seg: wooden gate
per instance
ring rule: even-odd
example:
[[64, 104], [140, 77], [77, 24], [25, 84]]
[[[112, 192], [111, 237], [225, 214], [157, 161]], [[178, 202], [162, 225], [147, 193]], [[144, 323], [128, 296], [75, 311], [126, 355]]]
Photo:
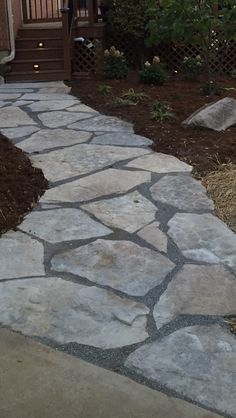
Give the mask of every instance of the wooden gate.
[[48, 22], [57, 21], [61, 20], [61, 12], [60, 12], [63, 2], [60, 0], [22, 0], [23, 19], [24, 23], [44, 22]]

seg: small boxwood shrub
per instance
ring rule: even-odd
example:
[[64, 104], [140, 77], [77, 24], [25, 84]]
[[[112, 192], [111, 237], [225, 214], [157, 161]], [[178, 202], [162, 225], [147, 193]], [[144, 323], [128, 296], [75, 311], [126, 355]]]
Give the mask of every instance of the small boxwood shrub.
[[184, 57], [184, 58], [181, 65], [183, 73], [186, 79], [189, 80], [193, 81], [198, 79], [199, 76], [203, 73], [204, 69], [204, 62], [199, 54], [195, 57]]
[[166, 73], [160, 61], [159, 57], [154, 57], [152, 64], [148, 61], [145, 62], [144, 69], [140, 72], [139, 77], [140, 75], [140, 81], [145, 84], [156, 85], [162, 85], [165, 83], [166, 79]]
[[104, 74], [105, 78], [110, 79], [119, 79], [126, 78], [129, 72], [129, 68], [125, 57], [124, 54], [117, 49], [113, 46], [109, 49], [105, 50], [104, 55]]

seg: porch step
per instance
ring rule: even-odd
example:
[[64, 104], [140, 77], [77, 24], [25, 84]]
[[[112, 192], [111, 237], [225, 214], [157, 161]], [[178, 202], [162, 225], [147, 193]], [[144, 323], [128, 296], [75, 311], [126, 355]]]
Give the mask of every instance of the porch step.
[[25, 82], [33, 80], [42, 81], [49, 81], [68, 80], [70, 77], [70, 75], [63, 71], [59, 71], [50, 70], [46, 71], [42, 71], [38, 72], [38, 73], [34, 71], [28, 72], [12, 72], [8, 74], [6, 78], [6, 82], [9, 83], [17, 81], [25, 81]]
[[34, 64], [35, 65], [39, 66], [39, 71], [56, 70], [63, 70], [64, 62], [63, 58], [43, 59], [37, 59], [35, 56], [35, 59], [25, 60], [15, 60], [12, 64], [12, 68], [13, 72], [18, 72], [22, 71], [25, 72], [29, 72], [33, 70], [37, 70], [37, 68], [34, 68]]
[[44, 28], [40, 27], [28, 28], [27, 26], [19, 29], [16, 40], [16, 57], [10, 64], [11, 72], [6, 77], [7, 82], [15, 81], [42, 80], [60, 80], [67, 79], [71, 76], [65, 73], [63, 41], [62, 27], [52, 28], [48, 27]]
[[16, 60], [31, 60], [31, 59], [35, 60], [37, 56], [37, 61], [41, 59], [44, 59], [63, 58], [63, 52], [62, 48], [40, 48], [34, 49], [36, 48], [28, 49], [22, 48], [16, 50]]

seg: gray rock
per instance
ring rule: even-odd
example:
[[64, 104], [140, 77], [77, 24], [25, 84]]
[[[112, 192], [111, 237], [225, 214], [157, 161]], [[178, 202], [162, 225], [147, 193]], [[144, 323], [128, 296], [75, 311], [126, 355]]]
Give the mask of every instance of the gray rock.
[[167, 251], [168, 240], [166, 234], [159, 229], [159, 222], [154, 222], [142, 229], [136, 234], [153, 246], [158, 250], [166, 253]]
[[37, 241], [24, 234], [20, 232], [14, 232], [10, 231], [2, 236], [0, 240], [1, 267], [0, 272], [0, 280], [5, 279], [11, 279], [23, 277], [44, 275], [45, 273], [43, 261], [44, 253], [43, 245]]
[[111, 227], [123, 229], [131, 233], [136, 231], [145, 225], [154, 220], [157, 209], [150, 201], [142, 196], [139, 192], [136, 191], [124, 196], [91, 203], [81, 207], [93, 214], [104, 223]]
[[80, 143], [87, 142], [91, 138], [91, 134], [83, 131], [79, 131], [64, 129], [44, 129], [36, 133], [29, 138], [17, 144], [17, 146], [28, 153], [44, 151], [44, 150], [67, 146], [75, 145]]
[[108, 291], [94, 287], [86, 287], [54, 277], [50, 278], [39, 278], [16, 281], [9, 283], [0, 283], [0, 321], [3, 325], [8, 326], [27, 335], [50, 339], [62, 344], [73, 342], [98, 347], [105, 349], [120, 347], [140, 342], [146, 339], [148, 335], [145, 330], [148, 312], [148, 308], [140, 303], [119, 297]]
[[28, 106], [33, 112], [38, 112], [45, 111], [43, 112], [49, 111], [62, 110], [67, 108], [68, 107], [73, 105], [73, 104], [77, 102], [72, 98], [71, 100], [65, 99], [67, 100], [55, 100], [57, 99], [51, 100], [42, 100], [38, 102], [36, 102]]
[[150, 173], [138, 171], [133, 172], [124, 170], [109, 169], [69, 183], [58, 186], [46, 191], [44, 195], [41, 197], [40, 202], [49, 203], [54, 201], [69, 202], [79, 202], [88, 201], [100, 197], [116, 193], [117, 194], [123, 193], [141, 184], [151, 182], [151, 177]]
[[187, 127], [190, 126], [198, 126], [207, 128], [212, 129], [216, 131], [223, 131], [232, 125], [236, 124], [236, 100], [232, 98], [228, 98], [226, 97], [214, 103], [209, 104], [201, 108], [195, 112], [188, 118], [182, 124]]
[[1, 108], [7, 105], [10, 105], [12, 103], [0, 100], [0, 108]]
[[24, 127], [13, 128], [1, 129], [2, 134], [9, 138], [10, 139], [16, 139], [30, 135], [33, 133], [37, 132], [40, 128], [36, 126], [22, 126]]
[[0, 100], [13, 100], [19, 98], [21, 95], [21, 93], [14, 93], [16, 92], [12, 93], [2, 92], [1, 91], [0, 89]]
[[200, 182], [187, 175], [183, 175], [179, 175], [171, 176], [165, 176], [160, 180], [150, 189], [152, 196], [155, 201], [159, 201], [166, 204], [176, 207], [179, 209], [190, 211], [199, 210], [213, 210], [214, 208], [213, 202], [207, 197], [205, 189]]
[[72, 112], [83, 112], [90, 113], [90, 114], [94, 113], [98, 114], [98, 112], [90, 107], [83, 104], [77, 104], [72, 107], [67, 108], [67, 111]]
[[129, 241], [119, 241], [97, 240], [97, 241], [61, 254], [54, 256], [51, 263], [52, 269], [58, 272], [69, 272], [79, 276], [84, 277], [95, 283], [113, 288], [134, 296], [144, 296], [149, 290], [162, 283], [168, 273], [174, 268], [174, 264], [170, 260], [154, 251], [139, 246]]
[[[69, 94], [71, 89], [71, 87], [64, 85], [59, 85], [61, 86], [47, 87], [39, 88], [38, 93], [45, 94], [51, 93], [64, 94]], [[80, 100], [70, 95], [69, 97], [70, 99], [72, 98], [76, 99], [77, 102]]]
[[142, 136], [137, 135], [133, 134], [129, 134], [120, 132], [121, 133], [116, 133], [101, 135], [97, 137], [95, 137], [92, 141], [92, 143], [96, 144], [105, 145], [128, 146], [136, 147], [141, 146], [147, 146], [152, 144], [152, 141]]
[[236, 397], [233, 389], [236, 384], [236, 341], [235, 337], [217, 325], [212, 326], [195, 326], [182, 329], [175, 332], [159, 341], [143, 346], [131, 354], [126, 362], [126, 367], [130, 368], [139, 374], [156, 382], [160, 385], [163, 385], [181, 395], [210, 408], [216, 409], [233, 417], [236, 417]]
[[29, 105], [34, 102], [31, 101], [17, 100], [18, 101], [14, 102], [14, 106], [17, 107], [19, 107]]
[[87, 144], [81, 144], [65, 149], [53, 151], [47, 154], [38, 155], [31, 158], [33, 165], [42, 169], [47, 179], [53, 182], [63, 180], [92, 172], [113, 164], [116, 162], [133, 158], [137, 156], [146, 154], [148, 151], [144, 149], [136, 148], [121, 148], [109, 146], [103, 146]]
[[15, 127], [23, 125], [36, 125], [36, 123], [28, 116], [26, 112], [17, 107], [11, 106], [7, 106], [9, 107], [2, 108], [0, 114], [0, 128], [5, 127], [15, 128]]
[[127, 122], [121, 120], [115, 117], [110, 117], [101, 115], [93, 118], [88, 121], [83, 121], [72, 124], [74, 125], [69, 126], [69, 128], [74, 129], [80, 129], [93, 132], [100, 132], [98, 131], [107, 132], [129, 132], [133, 133], [133, 128], [131, 124]]
[[85, 213], [78, 209], [62, 208], [64, 209], [55, 209], [52, 214], [51, 210], [42, 212], [35, 211], [26, 216], [19, 228], [23, 231], [31, 234], [51, 243], [54, 243], [73, 240], [81, 240], [91, 238], [104, 236], [113, 232], [110, 229], [93, 220]]
[[67, 125], [79, 120], [82, 119], [90, 118], [92, 116], [91, 115], [83, 113], [75, 113], [63, 111], [54, 111], [52, 112], [42, 113], [38, 114], [38, 118], [40, 119], [44, 126], [51, 128], [57, 128], [63, 126], [67, 126]]
[[167, 289], [162, 295], [156, 305], [153, 314], [158, 328], [174, 319], [180, 315], [214, 315], [221, 316], [232, 315], [236, 313], [236, 282], [235, 278], [225, 267], [218, 265], [193, 265], [189, 264], [184, 266], [169, 284]]
[[49, 90], [46, 94], [46, 92], [42, 93], [29, 93], [24, 94], [21, 98], [23, 100], [42, 101], [66, 101], [72, 101], [77, 102], [77, 100], [75, 97], [65, 93], [53, 93], [53, 92]]
[[127, 165], [129, 167], [141, 169], [158, 173], [182, 172], [191, 172], [193, 167], [179, 160], [173, 156], [160, 153], [152, 153], [152, 154], [144, 157], [138, 158]]
[[52, 81], [48, 82], [32, 82], [20, 83], [22, 82], [11, 84], [12, 89], [13, 87], [17, 89], [18, 88], [36, 89], [43, 88], [52, 88], [65, 87], [65, 84], [62, 82], [64, 81]]
[[206, 214], [200, 215], [196, 214], [178, 213], [169, 221], [168, 225], [170, 228], [168, 233], [173, 239], [180, 249], [186, 258], [211, 263], [218, 263], [222, 262], [236, 271], [236, 235], [222, 222], [216, 217], [210, 214]]

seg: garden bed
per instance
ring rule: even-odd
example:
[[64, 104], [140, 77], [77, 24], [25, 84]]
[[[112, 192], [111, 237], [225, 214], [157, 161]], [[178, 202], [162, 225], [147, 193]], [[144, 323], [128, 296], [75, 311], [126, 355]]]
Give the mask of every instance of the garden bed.
[[[176, 77], [170, 78], [164, 86], [158, 86], [140, 85], [136, 72], [131, 72], [126, 80], [106, 80], [99, 78], [94, 78], [81, 82], [75, 82], [72, 87], [72, 93], [80, 98], [82, 102], [105, 114], [117, 116], [134, 124], [135, 133], [149, 138], [154, 141], [152, 148], [156, 151], [174, 155], [180, 159], [194, 165], [194, 176], [201, 177], [215, 169], [217, 164], [231, 162], [236, 163], [236, 125], [225, 132], [217, 132], [205, 129], [186, 129], [181, 126], [181, 122], [187, 118], [193, 112], [205, 104], [221, 98], [216, 96], [212, 98], [204, 96], [199, 92], [203, 82], [188, 82]], [[175, 117], [162, 123], [151, 120], [149, 107], [152, 102], [158, 98], [169, 103], [173, 110]], [[119, 107], [114, 105], [114, 97], [118, 97], [124, 89], [125, 92], [132, 87], [137, 92], [142, 92], [148, 95], [148, 99], [134, 106], [125, 106]], [[235, 90], [225, 91], [223, 97], [226, 96], [236, 98], [236, 79], [227, 78], [217, 80], [220, 85], [225, 88], [235, 88]], [[98, 89], [103, 83], [112, 87], [110, 93], [106, 94], [99, 92]]]
[[41, 170], [33, 167], [29, 159], [22, 151], [11, 144], [9, 140], [0, 134], [0, 176], [1, 180], [0, 193], [0, 235], [10, 229], [14, 229], [22, 220], [24, 215], [35, 207], [36, 203], [47, 187], [47, 182]]

